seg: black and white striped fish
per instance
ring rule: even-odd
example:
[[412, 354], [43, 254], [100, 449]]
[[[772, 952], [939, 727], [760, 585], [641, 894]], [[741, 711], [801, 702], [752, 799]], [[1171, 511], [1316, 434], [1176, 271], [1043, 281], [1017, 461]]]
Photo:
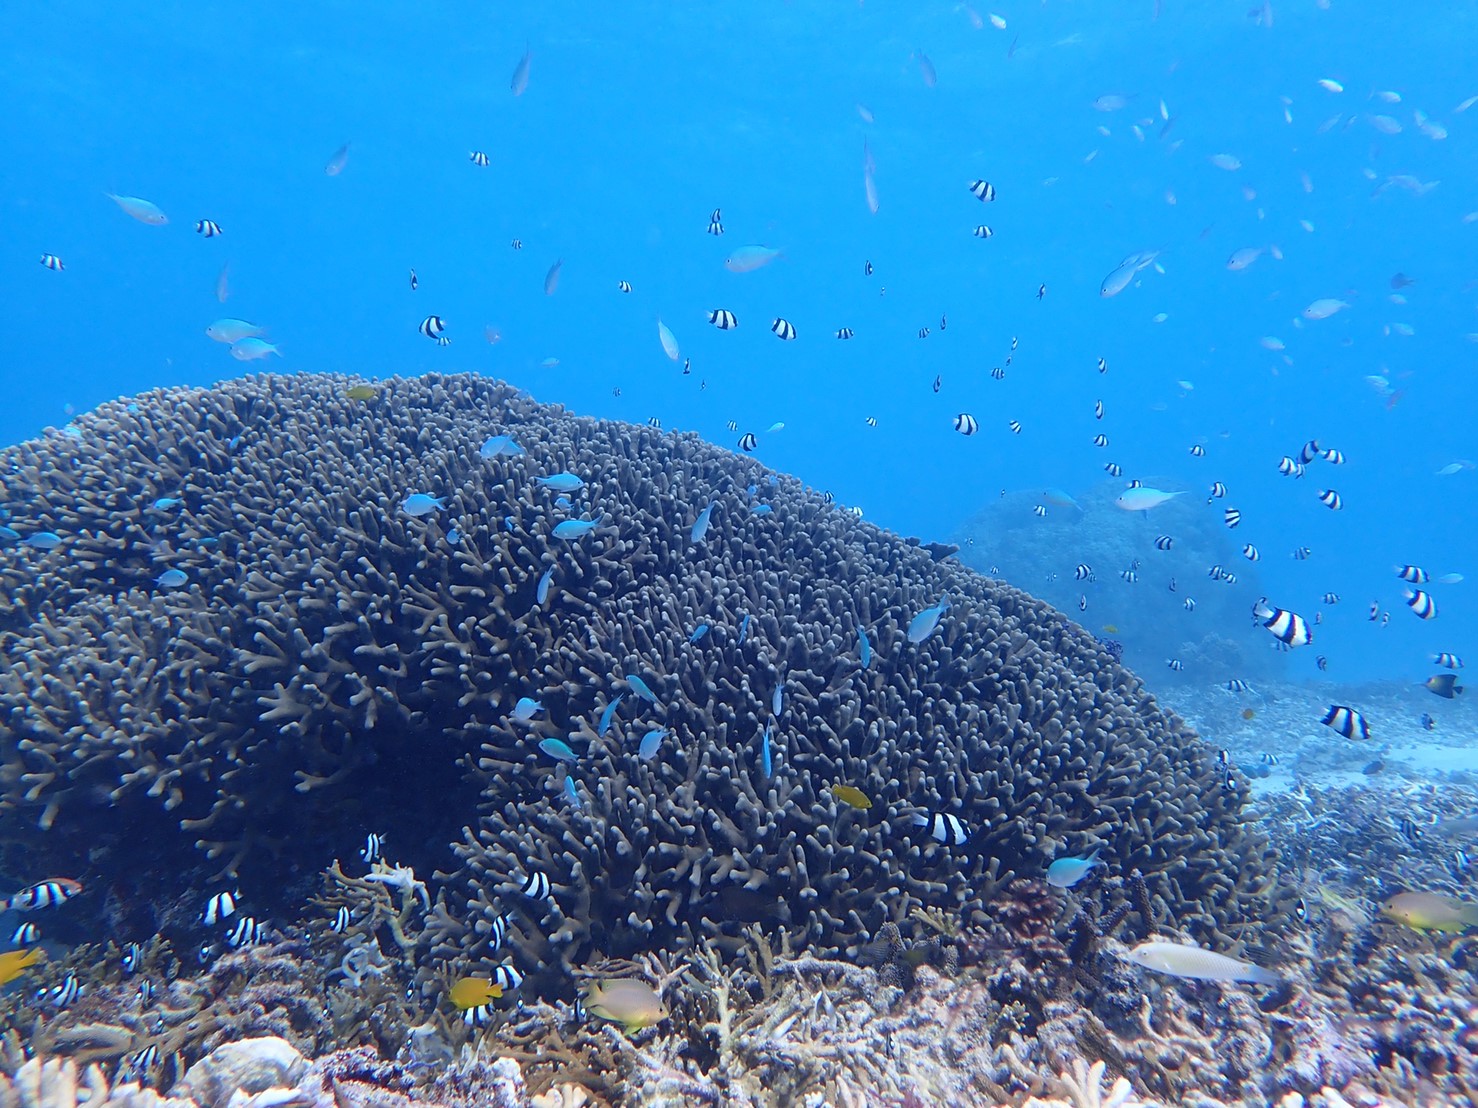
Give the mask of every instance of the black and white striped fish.
[[1307, 560], [1311, 553], [1311, 549], [1305, 546], [1297, 548], [1292, 552], [1292, 558], [1296, 560]]
[[1214, 499], [1223, 498], [1227, 495], [1227, 489], [1225, 485], [1218, 480], [1211, 485], [1207, 503], [1210, 504]]
[[867, 416], [864, 421], [868, 427], [876, 428], [878, 425], [878, 421], [876, 417], [872, 416]]
[[835, 337], [840, 340], [849, 340], [853, 338], [855, 333], [850, 327], [841, 327], [835, 331]]
[[381, 859], [383, 855], [384, 836], [375, 832], [369, 832], [366, 837], [365, 843], [359, 852], [359, 855], [365, 863], [373, 863]]
[[504, 994], [514, 991], [523, 983], [524, 976], [518, 969], [511, 964], [506, 963], [495, 966], [490, 975], [492, 982], [502, 988]]
[[[737, 327], [737, 318], [732, 311], [725, 309], [714, 309], [709, 312], [707, 318], [709, 323], [721, 330], [729, 330]], [[782, 334], [782, 338], [787, 337]]]
[[1189, 449], [1189, 454], [1194, 457], [1204, 457], [1206, 452], [1204, 446], [1197, 444], [1193, 444]]
[[953, 422], [954, 429], [962, 435], [969, 436], [976, 434], [978, 430], [978, 423], [974, 416], [967, 413], [958, 413]]
[[543, 872], [531, 869], [519, 889], [520, 895], [532, 900], [541, 900], [548, 899], [551, 894], [551, 886], [548, 878]]
[[1370, 734], [1368, 724], [1363, 715], [1353, 708], [1341, 705], [1331, 705], [1325, 714], [1321, 719], [1321, 723], [1332, 728], [1344, 738], [1359, 741], [1368, 740]]
[[1154, 543], [1156, 549], [1163, 551], [1168, 551], [1172, 549], [1174, 541], [1173, 537], [1168, 535], [1160, 535], [1155, 538]]
[[1321, 453], [1321, 449], [1317, 441], [1312, 439], [1307, 442], [1303, 446], [1298, 460], [1302, 463], [1306, 464], [1310, 463], [1319, 457]]
[[35, 923], [27, 921], [17, 926], [10, 938], [10, 943], [12, 947], [29, 946], [35, 944], [41, 937], [41, 930]]
[[1101, 420], [1104, 416], [1104, 405], [1102, 400], [1099, 399], [1095, 401], [1094, 411], [1095, 419]]
[[84, 992], [75, 972], [69, 972], [63, 981], [46, 992], [46, 999], [57, 1008], [67, 1008]]
[[336, 911], [330, 925], [332, 931], [336, 933], [345, 933], [351, 924], [351, 911], [347, 905], [341, 905]]
[[131, 976], [137, 972], [141, 965], [142, 959], [142, 950], [140, 944], [136, 942], [129, 942], [122, 950], [120, 962], [122, 971], [125, 976]]
[[1047, 508], [1043, 505], [1039, 504], [1034, 506], [1033, 513], [1039, 517], [1045, 517], [1047, 514]]
[[488, 167], [491, 161], [486, 153], [481, 151], [473, 151], [469, 153], [469, 159], [472, 164], [479, 167]]
[[418, 290], [418, 277], [414, 268], [409, 269], [409, 286], [412, 292]]
[[982, 224], [975, 227], [973, 233], [976, 238], [986, 239], [992, 237], [993, 233], [992, 229], [988, 226]]
[[1110, 462], [1105, 464], [1104, 469], [1111, 477], [1117, 478], [1122, 476], [1123, 470], [1117, 463]]
[[1228, 508], [1224, 510], [1224, 523], [1229, 529], [1237, 527], [1241, 521], [1241, 514], [1239, 510], [1235, 508]]
[[1432, 662], [1437, 665], [1452, 669], [1457, 669], [1464, 668], [1464, 664], [1461, 658], [1449, 652], [1443, 652], [1432, 655]]
[[1312, 634], [1306, 619], [1288, 610], [1271, 606], [1267, 603], [1266, 598], [1262, 598], [1253, 606], [1254, 617], [1281, 642], [1290, 647], [1296, 647], [1309, 644], [1312, 640]]
[[1334, 465], [1341, 465], [1345, 463], [1345, 457], [1341, 451], [1332, 448], [1323, 450], [1322, 456], [1324, 460]]
[[1022, 430], [1022, 424], [1013, 418], [1008, 424], [1010, 431], [1014, 434], [1020, 434]]
[[978, 179], [970, 182], [969, 189], [971, 193], [983, 202], [989, 202], [994, 200], [996, 196], [996, 191], [991, 183], [982, 179]]
[[1249, 683], [1243, 679], [1229, 679], [1225, 686], [1226, 690], [1233, 693], [1240, 693], [1252, 691]]
[[1332, 510], [1340, 510], [1343, 505], [1342, 499], [1339, 493], [1335, 490], [1330, 489], [1318, 491], [1318, 498], [1324, 505]]
[[1303, 477], [1305, 472], [1305, 466], [1288, 456], [1284, 456], [1279, 463], [1278, 467], [1280, 474], [1297, 478]]
[[925, 339], [930, 335], [931, 331], [927, 325], [918, 329], [917, 336], [921, 339]]
[[953, 814], [935, 812], [930, 814], [916, 813], [911, 817], [914, 826], [926, 828], [929, 835], [936, 840], [947, 845], [962, 845], [969, 839], [970, 833], [963, 821]]
[[421, 334], [429, 338], [436, 339], [441, 337], [445, 329], [445, 322], [440, 316], [430, 315], [423, 320], [418, 329]]
[[201, 219], [196, 222], [195, 227], [195, 231], [203, 237], [207, 238], [217, 236], [222, 234], [222, 230], [219, 224], [212, 220], [208, 219]]
[[1100, 356], [1097, 361], [1097, 368], [1099, 373], [1102, 374], [1107, 372], [1108, 366], [1106, 359]]
[[1076, 566], [1074, 576], [1076, 580], [1096, 580], [1091, 567], [1086, 563], [1081, 563]]
[[56, 254], [44, 253], [40, 258], [40, 264], [49, 269], [55, 271], [63, 271], [65, 268], [63, 261]]
[[654, 416], [648, 418], [647, 425], [651, 428], [660, 430], [662, 425], [659, 417]]
[[631, 293], [632, 289], [632, 285], [627, 280], [618, 280], [618, 291], [627, 294]]
[[1260, 754], [1259, 760], [1262, 764], [1268, 766], [1273, 766], [1279, 764], [1279, 760], [1275, 754], [1264, 752]]
[[1424, 620], [1434, 619], [1438, 614], [1435, 602], [1431, 595], [1419, 589], [1405, 589], [1404, 593], [1408, 607], [1418, 616]]
[[241, 916], [227, 935], [227, 943], [234, 948], [255, 945], [262, 942], [266, 927], [252, 916]]
[[1339, 603], [1341, 599], [1339, 595], [1333, 592], [1326, 592], [1323, 596], [1322, 600], [1325, 605], [1334, 605]]
[[82, 885], [77, 881], [66, 878], [52, 878], [30, 885], [11, 896], [4, 902], [5, 908], [27, 912], [57, 906], [77, 895], [82, 891]]
[[1121, 578], [1127, 583], [1137, 583], [1138, 577], [1137, 572], [1133, 569], [1126, 569], [1120, 573]]
[[1194, 611], [1195, 607], [1195, 600], [1190, 597], [1186, 597], [1183, 602], [1183, 606], [1186, 611]]
[[790, 322], [778, 316], [772, 323], [770, 329], [777, 337], [784, 341], [789, 341], [796, 338], [796, 329]]
[[228, 918], [236, 912], [239, 898], [239, 891], [223, 891], [211, 896], [208, 900], [202, 915], [203, 922], [208, 926], [214, 926]]
[[717, 236], [723, 234], [724, 230], [721, 220], [721, 208], [714, 208], [711, 214], [707, 229], [707, 233]]
[[1409, 817], [1401, 817], [1396, 822], [1397, 828], [1401, 835], [1409, 841], [1415, 843], [1420, 842], [1425, 836], [1424, 832], [1420, 826]]
[[1092, 441], [1094, 446], [1100, 448], [1106, 447], [1108, 444], [1108, 437], [1101, 433], [1094, 436]]
[[1167, 659], [1166, 664], [1169, 669], [1176, 672], [1181, 672], [1185, 669], [1182, 661], [1178, 659]]
[[1396, 575], [1401, 579], [1413, 584], [1426, 584], [1430, 579], [1429, 573], [1423, 568], [1409, 564], [1396, 567]]
[[1242, 553], [1245, 558], [1250, 561], [1256, 561], [1260, 560], [1260, 553], [1254, 544], [1248, 543], [1243, 546]]
[[741, 450], [747, 453], [754, 451], [757, 447], [757, 437], [752, 433], [745, 433], [739, 439], [737, 444]]

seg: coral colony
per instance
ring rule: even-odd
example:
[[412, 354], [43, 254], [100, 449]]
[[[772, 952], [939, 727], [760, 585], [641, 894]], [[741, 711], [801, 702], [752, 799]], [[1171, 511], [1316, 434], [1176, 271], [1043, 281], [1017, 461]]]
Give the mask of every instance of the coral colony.
[[901, 540], [758, 462], [682, 434], [576, 417], [488, 378], [434, 375], [381, 382], [301, 374], [249, 377], [207, 389], [169, 389], [106, 405], [62, 433], [4, 450], [4, 503], [17, 541], [0, 551], [5, 870], [36, 882], [10, 899], [14, 953], [0, 954], [1, 1106], [188, 1105], [1049, 1104], [1360, 1105], [1473, 1095], [1475, 997], [1466, 907], [1406, 901], [1360, 919], [1305, 894], [1285, 858], [1317, 827], [1303, 808], [1252, 823], [1246, 775], [1151, 697], [1105, 642], [1040, 600], [961, 566], [950, 548]]

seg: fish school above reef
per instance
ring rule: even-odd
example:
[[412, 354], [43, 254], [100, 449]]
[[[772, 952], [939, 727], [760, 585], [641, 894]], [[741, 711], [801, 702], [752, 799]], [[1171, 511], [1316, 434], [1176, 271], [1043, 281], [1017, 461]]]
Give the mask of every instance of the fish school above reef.
[[9, 664], [0, 677], [0, 807], [5, 812], [4, 871], [29, 882], [61, 874], [109, 889], [108, 938], [121, 945], [163, 930], [219, 943], [200, 915], [209, 895], [281, 923], [312, 914], [313, 881], [337, 858], [386, 856], [370, 877], [435, 910], [434, 938], [416, 956], [451, 974], [509, 965], [541, 992], [571, 994], [570, 973], [595, 959], [704, 950], [734, 955], [754, 925], [820, 957], [846, 956], [925, 909], [976, 925], [1007, 883], [1044, 876], [1055, 859], [1090, 857], [1126, 879], [1137, 871], [1156, 906], [1209, 949], [1237, 951], [1248, 926], [1285, 917], [1266, 839], [1242, 822], [1248, 787], [1082, 628], [1046, 604], [862, 521], [820, 493], [691, 435], [573, 416], [486, 377], [433, 375], [378, 384], [330, 375], [261, 376], [108, 403], [67, 430], [1, 451], [9, 527], [60, 539], [0, 549], [0, 627]]

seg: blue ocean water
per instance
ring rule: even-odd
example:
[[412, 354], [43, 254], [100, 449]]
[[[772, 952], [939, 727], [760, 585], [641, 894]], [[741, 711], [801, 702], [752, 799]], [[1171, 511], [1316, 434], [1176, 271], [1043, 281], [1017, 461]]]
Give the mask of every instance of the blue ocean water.
[[[1226, 536], [1229, 563], [1245, 541], [1260, 549], [1257, 594], [1311, 618], [1326, 591], [1341, 595], [1289, 672], [1309, 679], [1425, 678], [1432, 651], [1464, 653], [1474, 636], [1473, 583], [1429, 586], [1440, 614], [1426, 623], [1406, 612], [1393, 564], [1472, 574], [1475, 470], [1440, 468], [1476, 458], [1472, 260], [1475, 153], [1467, 51], [1478, 17], [1470, 5], [1293, 4], [883, 3], [742, 5], [426, 4], [12, 6], [1, 12], [0, 323], [5, 339], [0, 441], [17, 442], [115, 395], [268, 368], [382, 375], [468, 371], [492, 374], [580, 412], [693, 431], [728, 446], [753, 431], [762, 463], [797, 475], [886, 527], [941, 540], [1002, 492], [1059, 487], [1078, 496], [1109, 481], [1103, 465], [1200, 500], [1219, 479], [1244, 522]], [[223, 315], [263, 324], [282, 357], [243, 365], [203, 331]], [[1276, 464], [1311, 438], [1346, 455], [1344, 467], [1314, 461], [1300, 481], [1280, 476]], [[1159, 251], [1154, 265], [1116, 297], [1099, 295], [1104, 276], [1137, 251]], [[163, 228], [132, 221], [104, 193], [148, 198], [169, 215]], [[729, 273], [723, 259], [752, 243], [784, 251], [756, 273]], [[428, 314], [444, 317], [451, 344], [440, 348], [416, 331]], [[674, 330], [690, 375], [661, 350], [657, 319]], [[1043, 549], [1043, 571], [1071, 574], [1073, 550]], [[1300, 318], [1321, 297], [1349, 304], [1327, 320]], [[720, 333], [705, 318], [716, 307], [734, 311], [740, 327]], [[865, 202], [864, 161], [876, 164], [877, 213]], [[1247, 269], [1227, 269], [1233, 251], [1268, 247]], [[509, 86], [526, 51], [530, 78], [521, 96]], [[1365, 618], [1371, 600], [1393, 613], [1388, 628]], [[982, 204], [967, 186], [988, 179], [997, 199]], [[971, 438], [951, 429], [962, 411], [980, 424]], [[791, 343], [769, 332], [777, 316], [797, 328]], [[1344, 499], [1334, 513], [1315, 494], [1331, 487]], [[558, 288], [546, 296], [545, 273], [562, 259]], [[208, 240], [192, 229], [203, 218], [224, 229]], [[342, 173], [324, 166], [348, 142]], [[704, 233], [717, 207], [726, 233]]]

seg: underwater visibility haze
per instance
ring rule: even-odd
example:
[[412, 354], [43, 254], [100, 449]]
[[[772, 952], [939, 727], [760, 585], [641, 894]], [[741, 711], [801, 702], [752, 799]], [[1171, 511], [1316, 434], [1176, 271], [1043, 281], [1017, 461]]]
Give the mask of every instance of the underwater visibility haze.
[[1336, 0], [935, 3], [779, 1], [752, 4], [380, 3], [13, 6], [0, 12], [0, 327], [8, 337], [0, 367], [0, 890], [0, 1104], [347, 1105], [1452, 1105], [1478, 1096], [1475, 710], [1464, 690], [1475, 630], [1478, 164], [1477, 7]]

